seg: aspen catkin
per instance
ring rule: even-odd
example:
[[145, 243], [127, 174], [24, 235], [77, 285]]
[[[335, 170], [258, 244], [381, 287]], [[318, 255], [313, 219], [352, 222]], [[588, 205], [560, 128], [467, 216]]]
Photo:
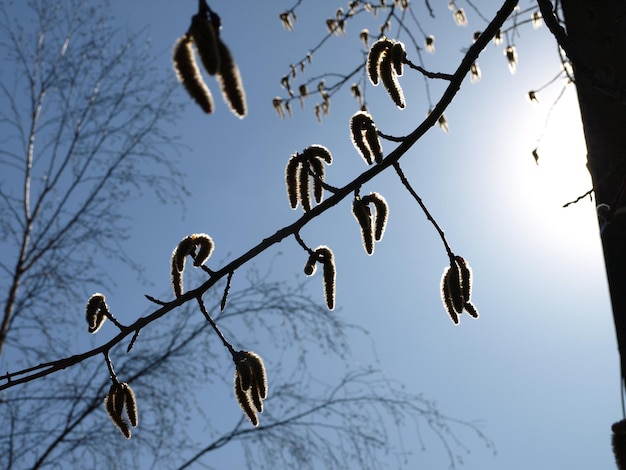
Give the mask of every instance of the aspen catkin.
[[193, 237], [194, 244], [198, 247], [198, 251], [195, 257], [193, 265], [196, 267], [200, 266], [206, 262], [211, 255], [214, 247], [214, 244], [212, 239], [209, 235], [205, 234], [194, 234]]
[[453, 304], [450, 292], [448, 279], [450, 271], [450, 266], [446, 267], [442, 276], [440, 289], [441, 293], [442, 300], [445, 308], [448, 314], [455, 325], [459, 323], [458, 313], [457, 313]]
[[383, 56], [379, 67], [381, 80], [389, 95], [398, 108], [402, 109], [405, 108], [405, 104], [404, 95], [397, 78], [391, 58], [391, 54], [388, 53]]
[[328, 149], [324, 145], [315, 144], [308, 147], [302, 152], [303, 158], [310, 160], [310, 159], [315, 158], [320, 158], [325, 161], [327, 165], [332, 165], [332, 155]]
[[205, 14], [199, 13], [192, 17], [192, 21], [190, 29], [190, 33], [199, 56], [204, 67], [209, 75], [214, 75], [219, 71], [220, 65], [220, 58], [218, 50], [217, 34], [213, 25], [207, 18]]
[[470, 267], [465, 260], [465, 259], [459, 256], [455, 256], [455, 260], [459, 267], [460, 273], [463, 296], [466, 302], [470, 300], [471, 292], [472, 273]]
[[365, 138], [368, 145], [370, 149], [376, 163], [382, 163], [383, 154], [382, 147], [378, 135], [377, 130], [372, 121], [371, 127], [367, 128], [365, 132]]
[[128, 417], [130, 424], [134, 427], [138, 427], [138, 413], [135, 394], [133, 390], [128, 383], [122, 384], [125, 397], [125, 403], [126, 413]]
[[336, 271], [333, 252], [326, 246], [321, 246], [314, 250], [323, 266], [324, 291], [327, 308], [333, 311], [335, 304], [336, 282]]
[[373, 235], [374, 235], [371, 217], [371, 213], [369, 207], [359, 197], [355, 197], [352, 207], [352, 211], [355, 218], [359, 224], [361, 231], [363, 246], [368, 255], [372, 255], [374, 250]]
[[202, 233], [190, 235], [182, 239], [172, 253], [171, 262], [171, 279], [172, 287], [176, 296], [181, 297], [183, 290], [183, 273], [187, 256], [193, 253], [196, 246], [198, 246], [198, 252], [194, 257], [194, 266], [197, 267], [203, 264], [211, 255], [214, 248], [214, 244], [212, 239], [209, 235]]
[[175, 69], [178, 78], [189, 94], [203, 110], [208, 114], [212, 113], [213, 109], [213, 100], [210, 92], [203, 80], [196, 63], [191, 44], [191, 38], [186, 34], [175, 43], [173, 60]]
[[304, 271], [305, 275], [310, 276], [311, 276], [316, 273], [317, 263], [317, 255], [314, 251], [309, 257], [304, 267]]
[[131, 432], [127, 422], [123, 419], [122, 412], [124, 408], [125, 394], [121, 383], [114, 383], [105, 397], [105, 407], [108, 415], [113, 423], [128, 440], [131, 436]]
[[479, 313], [478, 312], [472, 303], [468, 301], [467, 300], [464, 306], [465, 310], [467, 311], [469, 315], [476, 319], [477, 318], [479, 317]]
[[255, 385], [259, 392], [259, 396], [263, 400], [267, 398], [268, 389], [267, 384], [267, 380], [265, 368], [262, 358], [254, 352], [248, 351], [247, 354], [247, 359], [250, 365], [254, 379]]
[[291, 208], [296, 209], [298, 205], [299, 195], [299, 169], [300, 161], [297, 153], [291, 156], [287, 164], [285, 172], [285, 178], [288, 196]]
[[463, 310], [465, 302], [463, 294], [461, 275], [460, 270], [456, 261], [451, 262], [447, 277], [447, 284], [449, 291], [449, 295], [452, 301], [455, 311], [460, 314]]
[[402, 42], [398, 41], [394, 42], [390, 52], [391, 60], [396, 75], [401, 76], [403, 73], [403, 62], [406, 56], [404, 45]]
[[316, 157], [312, 157], [309, 161], [310, 166], [312, 171], [316, 177], [313, 178], [313, 191], [314, 199], [317, 204], [321, 203], [323, 199], [323, 184], [325, 177], [325, 170], [324, 165], [322, 159]]
[[235, 375], [235, 383], [234, 385], [235, 395], [239, 405], [248, 419], [255, 427], [259, 425], [258, 417], [256, 411], [252, 407], [250, 402], [250, 398], [247, 392], [242, 389], [240, 376], [238, 370], [236, 370]]
[[239, 375], [240, 379], [240, 383], [242, 390], [247, 391], [251, 387], [253, 379], [253, 372], [250, 366], [250, 364], [246, 357], [241, 357], [243, 358], [239, 359], [236, 365]]
[[373, 203], [375, 208], [376, 214], [374, 222], [374, 237], [375, 241], [379, 241], [382, 239], [386, 226], [389, 212], [388, 205], [384, 197], [378, 193], [374, 192], [362, 198], [363, 203], [368, 204]]
[[247, 114], [247, 109], [246, 98], [239, 70], [228, 48], [218, 36], [218, 48], [220, 59], [220, 67], [217, 76], [218, 81], [220, 85], [223, 97], [233, 113], [240, 118], [244, 118]]
[[374, 43], [370, 48], [367, 61], [367, 68], [368, 76], [373, 85], [377, 85], [379, 82], [379, 65], [382, 59], [387, 53], [388, 49], [392, 46], [392, 42], [385, 38], [382, 38]]
[[300, 202], [302, 209], [306, 212], [310, 211], [312, 207], [310, 191], [309, 179], [309, 175], [308, 170], [309, 166], [308, 161], [303, 161], [299, 169], [298, 181], [298, 185]]
[[88, 324], [88, 329], [89, 333], [96, 333], [101, 327], [107, 318], [106, 315], [108, 309], [104, 295], [100, 293], [96, 293], [89, 298], [86, 307], [86, 320]]
[[358, 112], [352, 116], [350, 122], [350, 128], [352, 141], [354, 146], [368, 165], [372, 165], [372, 153], [369, 146], [366, 142], [364, 136], [368, 126], [369, 115], [364, 112]]
[[261, 413], [263, 412], [263, 402], [261, 398], [259, 389], [256, 387], [251, 387], [249, 391], [248, 392], [250, 399], [250, 400], [258, 412]]

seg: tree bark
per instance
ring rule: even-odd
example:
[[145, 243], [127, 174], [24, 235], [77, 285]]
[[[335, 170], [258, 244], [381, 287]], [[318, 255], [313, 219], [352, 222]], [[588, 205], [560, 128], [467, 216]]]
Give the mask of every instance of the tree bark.
[[575, 79], [588, 153], [587, 157], [598, 209], [598, 218], [620, 357], [622, 380], [626, 380], [626, 199], [624, 190], [626, 186], [626, 2], [622, 0], [563, 0], [562, 5], [567, 34], [573, 53], [568, 54], [573, 63]]

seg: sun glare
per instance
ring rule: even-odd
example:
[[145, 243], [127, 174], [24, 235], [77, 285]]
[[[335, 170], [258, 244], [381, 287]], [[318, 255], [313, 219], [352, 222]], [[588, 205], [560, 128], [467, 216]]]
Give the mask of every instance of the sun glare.
[[582, 195], [591, 188], [591, 180], [586, 165], [586, 147], [575, 90], [570, 86], [553, 109], [547, 126], [537, 148], [537, 156], [540, 169], [542, 183], [541, 188], [543, 195], [550, 204], [555, 203], [561, 206], [573, 200]]
[[584, 196], [592, 187], [591, 178], [586, 166], [586, 146], [574, 87], [568, 87], [561, 99], [553, 109], [543, 136], [537, 147], [538, 167], [535, 183], [535, 195], [538, 199], [545, 225], [552, 227], [555, 240], [554, 250], [572, 254], [572, 250], [578, 253], [583, 252], [582, 247], [598, 242], [598, 229], [595, 217], [595, 201], [588, 196]]

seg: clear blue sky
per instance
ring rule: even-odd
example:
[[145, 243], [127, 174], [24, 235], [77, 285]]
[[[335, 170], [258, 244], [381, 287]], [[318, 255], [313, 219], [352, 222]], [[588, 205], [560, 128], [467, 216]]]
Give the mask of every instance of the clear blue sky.
[[[401, 160], [404, 171], [446, 233], [453, 250], [467, 259], [474, 270], [473, 300], [481, 315], [477, 321], [464, 314], [458, 327], [453, 325], [440, 302], [439, 281], [448, 257], [436, 233], [393, 173], [385, 174], [363, 189], [383, 193], [391, 207], [387, 232], [371, 258], [364, 253], [348, 200], [305, 227], [302, 234], [311, 246], [331, 245], [337, 258], [337, 314], [370, 330], [381, 368], [412, 391], [436, 400], [443, 414], [478, 423], [497, 448], [496, 456], [470, 435], [463, 441], [470, 448], [463, 469], [500, 469], [611, 468], [610, 425], [621, 418], [618, 358], [594, 206], [588, 199], [564, 210], [561, 206], [591, 188], [585, 165], [584, 144], [573, 87], [568, 89], [543, 129], [552, 103], [561, 90], [562, 80], [539, 94], [540, 106], [531, 106], [525, 94], [545, 84], [560, 68], [555, 44], [545, 27], [535, 31], [529, 25], [515, 41], [520, 61], [515, 75], [509, 74], [502, 47], [490, 46], [479, 59], [483, 79], [474, 85], [467, 80], [447, 113], [451, 133], [434, 128]], [[292, 34], [282, 28], [277, 16], [292, 2], [210, 2], [223, 19], [223, 35], [241, 70], [248, 97], [249, 116], [241, 121], [232, 116], [220, 99], [216, 82], [208, 82], [216, 98], [216, 114], [207, 117], [192, 105], [171, 131], [182, 141], [180, 160], [188, 170], [187, 189], [192, 193], [185, 216], [170, 207], [158, 208], [159, 218], [145, 208], [146, 200], [132, 201], [127, 209], [136, 222], [127, 249], [145, 269], [156, 294], [168, 289], [170, 251], [184, 235], [207, 231], [217, 243], [213, 260], [233, 259], [301, 214], [289, 208], [284, 186], [284, 168], [290, 154], [316, 143], [329, 147], [335, 159], [326, 176], [330, 184], [341, 186], [366, 168], [349, 140], [348, 119], [358, 108], [347, 92], [332, 99], [331, 114], [321, 125], [314, 120], [312, 99], [289, 120], [280, 120], [271, 106], [273, 96], [284, 94], [279, 80], [325, 33], [325, 19], [344, 3], [305, 1], [297, 11], [299, 19]], [[197, 1], [113, 2], [114, 15], [131, 28], [146, 24], [155, 49], [162, 52], [162, 67], [168, 67], [173, 41], [186, 30]], [[407, 70], [400, 80], [407, 98], [407, 110], [396, 110], [381, 87], [367, 89], [369, 108], [380, 131], [401, 136], [419, 125], [428, 109], [422, 77]], [[456, 28], [446, 2], [432, 2], [438, 18], [422, 22], [436, 38], [436, 55], [424, 54], [427, 69], [452, 73], [483, 22], [459, 0], [468, 13], [469, 27]], [[360, 22], [315, 57], [311, 75], [345, 63], [344, 72], [358, 62]], [[300, 274], [307, 255], [290, 238], [254, 262], [263, 267], [280, 251], [272, 276], [289, 281]], [[107, 296], [110, 304], [127, 304], [128, 320], [144, 311], [143, 290], [129, 277]], [[444, 468], [448, 459], [441, 445], [426, 433], [426, 452], [415, 442], [414, 468]], [[369, 341], [356, 337], [352, 350], [367, 363], [374, 360]], [[320, 275], [310, 279], [311, 292], [322, 294]], [[530, 154], [542, 134], [539, 167]], [[496, 2], [480, 1], [486, 16], [495, 13]], [[256, 352], [271, 359], [272, 343], [266, 343]], [[315, 374], [321, 377], [329, 366], [321, 357]], [[435, 84], [430, 89], [436, 103], [442, 88]], [[228, 468], [225, 462], [210, 461], [213, 468]], [[234, 400], [222, 405], [240, 413]], [[392, 143], [382, 142], [386, 152], [394, 148]]]
[[[591, 188], [585, 168], [585, 152], [573, 87], [555, 109], [539, 149], [540, 165], [536, 166], [531, 155], [562, 81], [540, 94], [540, 106], [528, 104], [525, 94], [549, 81], [560, 69], [555, 45], [545, 27], [536, 31], [527, 26], [516, 42], [519, 59], [518, 73], [511, 77], [501, 48], [489, 47], [480, 59], [483, 79], [472, 86], [468, 80], [447, 113], [451, 134], [434, 129], [402, 160], [405, 171], [446, 233], [454, 250], [470, 261], [475, 273], [474, 300], [482, 316], [476, 322], [465, 315], [455, 328], [442, 308], [437, 285], [447, 258], [434, 230], [391, 173], [364, 188], [382, 193], [391, 205], [388, 229], [372, 258], [364, 255], [357, 227], [346, 202], [310, 225], [302, 232], [310, 244], [326, 243], [335, 250], [338, 268], [338, 314], [371, 330], [380, 362], [389, 377], [401, 379], [411, 389], [436, 399], [444, 414], [477, 422], [498, 447], [496, 456], [468, 437], [467, 469], [611, 468], [610, 424], [620, 418], [619, 377], [616, 348], [593, 204], [587, 200], [565, 210], [560, 206]], [[336, 158], [327, 175], [331, 184], [343, 184], [365, 167], [350, 144], [347, 123], [357, 106], [349, 96], [332, 100], [331, 115], [321, 126], [315, 122], [311, 100], [288, 121], [279, 120], [269, 104], [273, 96], [283, 94], [278, 79], [325, 33], [324, 21], [341, 4], [304, 2], [293, 34], [282, 29], [276, 15], [291, 3], [220, 2], [211, 4], [223, 17], [223, 34], [241, 68], [248, 95], [250, 116], [240, 123], [219, 102], [214, 116], [206, 117], [191, 106], [178, 132], [194, 151], [182, 157], [194, 161], [188, 189], [194, 194], [187, 217], [169, 233], [157, 232], [163, 267], [173, 242], [190, 231], [206, 231], [214, 237], [219, 255], [242, 252], [299, 215], [288, 208], [282, 174], [288, 155], [313, 143], [325, 144]], [[401, 81], [407, 96], [407, 110], [397, 112], [381, 88], [368, 88], [369, 109], [381, 131], [401, 135], [418, 125], [428, 108], [420, 76], [407, 72]], [[452, 72], [461, 58], [460, 50], [470, 44], [472, 32], [485, 26], [465, 5], [470, 23], [467, 28], [456, 28], [444, 2], [434, 2], [438, 19], [424, 22], [436, 37], [437, 54], [425, 57], [429, 70]], [[195, 2], [162, 2], [151, 2], [149, 22], [156, 46], [168, 50], [174, 38], [184, 30]], [[332, 49], [314, 58], [315, 74], [331, 64], [339, 64], [358, 51], [358, 26], [352, 25], [345, 38], [332, 38]], [[305, 258], [290, 239], [279, 248], [284, 254], [274, 275], [289, 279], [300, 270]], [[438, 443], [430, 442], [426, 453], [417, 450], [417, 461], [427, 468], [442, 467], [445, 457]], [[494, 13], [494, 2], [482, 2], [486, 14]], [[319, 278], [312, 278], [311, 287], [321, 293]], [[434, 101], [441, 87], [432, 86]], [[166, 283], [165, 272], [155, 282]]]

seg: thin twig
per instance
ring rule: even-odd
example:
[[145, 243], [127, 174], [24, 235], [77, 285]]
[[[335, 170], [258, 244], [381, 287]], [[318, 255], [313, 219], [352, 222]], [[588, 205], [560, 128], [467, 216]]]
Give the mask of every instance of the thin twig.
[[589, 196], [590, 198], [594, 191], [594, 189], [592, 188], [572, 201], [568, 202], [562, 206], [565, 208], [580, 201], [588, 196]]
[[454, 255], [445, 237], [445, 234], [426, 207], [421, 198], [412, 187], [401, 168], [399, 163], [397, 161], [393, 166], [402, 183], [405, 187], [418, 203], [428, 219], [437, 231], [442, 241], [451, 261], [454, 259]]
[[208, 312], [201, 296], [196, 297], [201, 311], [205, 317], [217, 334], [224, 345], [230, 352], [234, 356], [236, 352], [231, 343], [227, 341], [225, 337], [217, 325]]
[[403, 62], [408, 66], [413, 69], [421, 73], [428, 78], [435, 79], [440, 79], [450, 81], [454, 80], [454, 75], [448, 74], [447, 73], [431, 72], [418, 65], [413, 64], [410, 60], [406, 59]]
[[103, 352], [103, 353], [109, 372], [111, 379], [114, 383], [118, 383], [118, 380], [111, 361], [108, 351]]

